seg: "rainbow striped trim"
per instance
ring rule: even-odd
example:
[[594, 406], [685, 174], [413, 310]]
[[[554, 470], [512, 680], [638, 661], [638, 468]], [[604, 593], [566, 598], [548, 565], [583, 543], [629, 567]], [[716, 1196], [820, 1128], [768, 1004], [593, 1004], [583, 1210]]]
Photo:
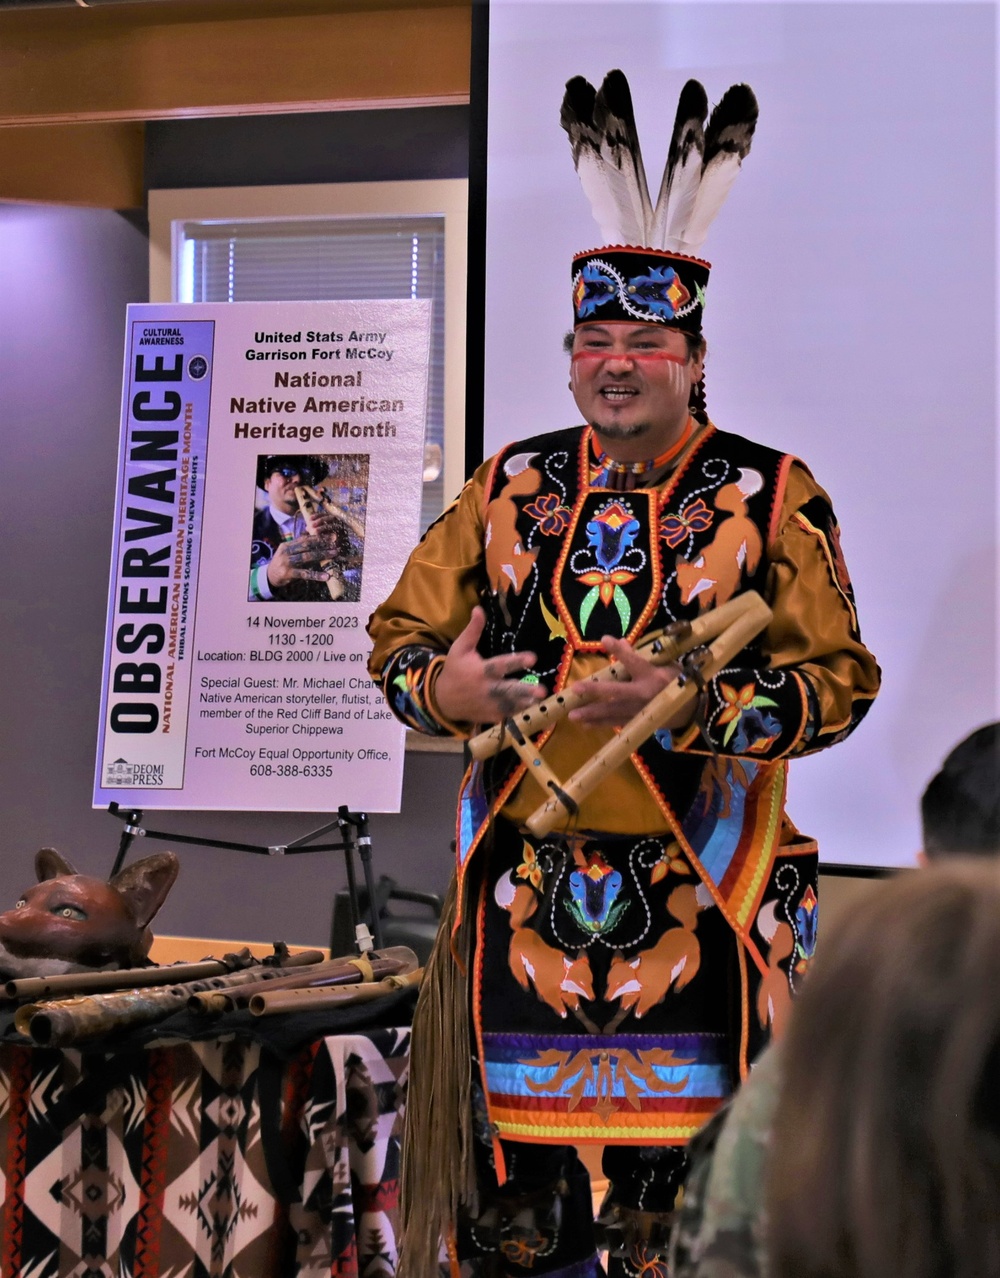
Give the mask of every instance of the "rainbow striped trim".
[[730, 1044], [724, 1035], [691, 1033], [664, 1036], [636, 1034], [605, 1036], [485, 1034], [482, 1042], [491, 1121], [500, 1137], [549, 1143], [599, 1142], [685, 1144], [722, 1104], [731, 1090]]

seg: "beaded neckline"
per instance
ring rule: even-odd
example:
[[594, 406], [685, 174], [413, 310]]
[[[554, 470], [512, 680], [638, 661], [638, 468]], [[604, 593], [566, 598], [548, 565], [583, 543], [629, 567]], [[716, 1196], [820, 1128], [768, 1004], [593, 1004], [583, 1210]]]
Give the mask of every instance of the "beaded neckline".
[[681, 436], [669, 449], [653, 458], [640, 461], [620, 461], [612, 458], [600, 449], [595, 436], [591, 436], [595, 457], [595, 467], [598, 475], [606, 476], [607, 481], [604, 486], [611, 488], [636, 487], [640, 478], [662, 470], [683, 450], [690, 440], [694, 427], [694, 419], [689, 417]]

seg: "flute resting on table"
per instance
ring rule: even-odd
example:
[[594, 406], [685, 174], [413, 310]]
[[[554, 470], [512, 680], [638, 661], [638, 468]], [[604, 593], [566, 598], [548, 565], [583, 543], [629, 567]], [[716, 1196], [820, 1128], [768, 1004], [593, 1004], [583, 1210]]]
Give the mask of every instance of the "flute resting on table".
[[408, 947], [396, 946], [362, 956], [324, 960], [319, 950], [292, 958], [301, 960], [292, 972], [289, 967], [267, 966], [259, 963], [223, 974], [173, 985], [145, 986], [23, 1004], [15, 1014], [15, 1028], [38, 1045], [60, 1047], [116, 1031], [155, 1023], [185, 1008], [212, 1014], [224, 1012], [240, 1002], [236, 991], [245, 992], [245, 1001], [262, 988], [285, 989], [360, 984], [413, 973], [419, 965], [415, 954]]

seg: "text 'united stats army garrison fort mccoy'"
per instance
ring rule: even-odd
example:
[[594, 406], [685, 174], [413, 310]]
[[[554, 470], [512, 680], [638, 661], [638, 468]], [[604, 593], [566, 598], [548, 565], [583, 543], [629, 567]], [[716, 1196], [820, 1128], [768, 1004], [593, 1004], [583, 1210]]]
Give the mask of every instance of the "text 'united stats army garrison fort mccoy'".
[[432, 304], [422, 301], [361, 302], [138, 305], [128, 308], [120, 446], [94, 806], [116, 801], [141, 807], [273, 811], [331, 811], [346, 801], [354, 810], [399, 811], [404, 734], [368, 677], [366, 618], [391, 590], [418, 535]]

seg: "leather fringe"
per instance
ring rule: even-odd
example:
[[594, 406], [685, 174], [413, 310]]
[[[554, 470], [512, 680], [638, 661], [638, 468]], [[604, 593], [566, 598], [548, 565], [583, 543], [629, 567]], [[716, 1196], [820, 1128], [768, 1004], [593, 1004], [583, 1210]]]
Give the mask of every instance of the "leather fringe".
[[466, 909], [455, 947], [467, 965], [464, 972], [455, 960], [451, 943], [458, 902], [457, 876], [452, 877], [435, 943], [424, 974], [413, 1020], [401, 1174], [401, 1225], [399, 1278], [439, 1278], [441, 1249], [454, 1235], [459, 1205], [475, 1202], [475, 1174], [472, 1145], [471, 1048], [467, 970], [471, 960], [469, 914]]

